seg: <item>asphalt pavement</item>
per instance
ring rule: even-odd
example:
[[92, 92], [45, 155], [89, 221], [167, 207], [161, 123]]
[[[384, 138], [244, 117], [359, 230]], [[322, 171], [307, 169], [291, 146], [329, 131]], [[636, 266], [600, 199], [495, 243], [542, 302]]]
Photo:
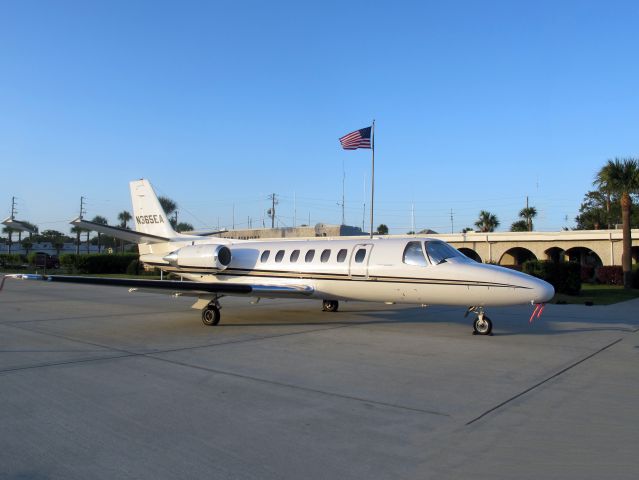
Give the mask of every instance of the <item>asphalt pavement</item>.
[[203, 326], [189, 299], [147, 294], [129, 294], [127, 289], [8, 280], [0, 296], [0, 479], [156, 479], [160, 478], [265, 479], [497, 479], [636, 479], [639, 473], [639, 299], [611, 306], [549, 305], [540, 319], [529, 325], [530, 307], [493, 308], [488, 312], [494, 323], [494, 336], [473, 336], [471, 322], [460, 308], [341, 303], [339, 313], [320, 312], [320, 301], [263, 300], [254, 306], [247, 298], [223, 298], [222, 323], [216, 327]]

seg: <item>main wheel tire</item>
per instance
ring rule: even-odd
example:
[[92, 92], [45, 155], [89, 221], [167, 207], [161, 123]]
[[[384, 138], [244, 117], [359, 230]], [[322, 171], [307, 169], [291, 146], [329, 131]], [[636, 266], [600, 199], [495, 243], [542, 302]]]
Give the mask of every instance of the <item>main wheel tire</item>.
[[322, 310], [328, 312], [335, 312], [338, 310], [339, 306], [339, 302], [335, 300], [323, 300], [322, 306]]
[[204, 325], [209, 326], [214, 326], [219, 324], [220, 318], [220, 310], [216, 307], [206, 307], [202, 312], [202, 321]]
[[492, 322], [485, 314], [482, 318], [478, 317], [475, 320], [473, 324], [473, 334], [478, 335], [490, 335], [492, 332]]

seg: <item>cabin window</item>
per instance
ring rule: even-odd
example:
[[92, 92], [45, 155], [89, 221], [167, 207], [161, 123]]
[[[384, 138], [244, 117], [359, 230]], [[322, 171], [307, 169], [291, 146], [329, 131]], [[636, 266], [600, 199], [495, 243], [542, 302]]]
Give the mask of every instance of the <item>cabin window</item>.
[[312, 250], [308, 250], [305, 256], [305, 262], [308, 263], [312, 262], [314, 257], [315, 251], [316, 250], [310, 249]]
[[347, 250], [345, 249], [340, 249], [337, 255], [337, 262], [342, 263], [344, 262], [347, 256]]
[[366, 255], [366, 249], [362, 248], [356, 252], [355, 258], [355, 262], [358, 263], [363, 263], [364, 260]]
[[298, 259], [300, 254], [300, 250], [295, 250], [291, 252], [290, 258], [290, 262], [292, 263], [297, 262]]
[[266, 262], [268, 259], [270, 254], [270, 250], [264, 250], [262, 254], [260, 259], [262, 263]]
[[331, 250], [329, 249], [325, 249], [322, 253], [320, 259], [322, 263], [324, 263], [328, 262], [330, 256]]
[[425, 266], [427, 265], [426, 259], [420, 243], [419, 241], [410, 241], [406, 246], [403, 255], [403, 262], [408, 265]]
[[469, 257], [466, 257], [460, 252], [446, 243], [439, 241], [430, 241], [425, 243], [426, 251], [431, 262], [435, 265], [443, 263], [450, 258], [456, 258], [465, 260]]
[[279, 263], [282, 262], [285, 252], [284, 250], [279, 250], [276, 255], [275, 258], [275, 262]]

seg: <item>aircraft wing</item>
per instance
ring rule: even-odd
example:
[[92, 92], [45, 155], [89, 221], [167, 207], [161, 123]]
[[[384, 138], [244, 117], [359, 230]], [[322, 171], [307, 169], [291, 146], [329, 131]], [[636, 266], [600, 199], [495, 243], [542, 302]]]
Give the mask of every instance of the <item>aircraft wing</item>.
[[83, 229], [99, 232], [103, 234], [118, 238], [133, 243], [158, 243], [170, 241], [170, 239], [163, 237], [145, 233], [141, 233], [133, 230], [101, 224], [85, 220], [81, 218], [77, 218], [69, 222], [73, 225]]
[[256, 297], [276, 297], [307, 296], [313, 294], [314, 288], [309, 285], [279, 285], [245, 284], [222, 282], [200, 282], [172, 280], [156, 280], [121, 278], [53, 275], [13, 274], [3, 276], [2, 283], [3, 285], [5, 278], [13, 278], [31, 280], [40, 280], [54, 282], [127, 287], [132, 291], [138, 291], [152, 293], [162, 293], [174, 295], [199, 296], [214, 294], [255, 296]]

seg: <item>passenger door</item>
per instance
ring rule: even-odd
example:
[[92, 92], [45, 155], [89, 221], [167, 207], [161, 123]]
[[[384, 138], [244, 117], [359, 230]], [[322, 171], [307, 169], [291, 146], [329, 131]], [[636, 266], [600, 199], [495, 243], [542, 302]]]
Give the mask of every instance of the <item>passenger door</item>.
[[368, 268], [371, 251], [374, 245], [370, 244], [358, 244], [352, 249], [349, 266], [349, 274], [351, 278], [368, 278]]

